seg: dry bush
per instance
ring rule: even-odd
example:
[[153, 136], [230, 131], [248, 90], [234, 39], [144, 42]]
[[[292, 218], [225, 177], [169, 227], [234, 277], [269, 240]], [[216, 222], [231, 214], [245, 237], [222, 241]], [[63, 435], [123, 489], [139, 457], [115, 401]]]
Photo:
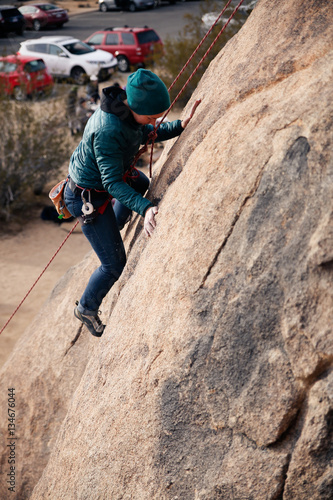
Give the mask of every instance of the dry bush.
[[3, 97], [0, 101], [0, 114], [3, 118], [0, 148], [0, 219], [7, 221], [15, 214], [23, 213], [36, 202], [35, 194], [39, 194], [47, 181], [54, 177], [55, 173], [59, 170], [64, 161], [68, 160], [72, 149], [72, 145], [66, 121], [64, 99], [62, 98], [45, 100], [40, 102], [33, 102], [29, 101], [19, 102]]

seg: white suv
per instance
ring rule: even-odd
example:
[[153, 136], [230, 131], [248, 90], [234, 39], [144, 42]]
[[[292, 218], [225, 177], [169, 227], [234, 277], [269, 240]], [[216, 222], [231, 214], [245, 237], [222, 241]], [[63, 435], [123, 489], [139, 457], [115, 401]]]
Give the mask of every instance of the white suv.
[[26, 40], [20, 44], [19, 54], [32, 55], [37, 55], [43, 59], [49, 72], [56, 77], [69, 77], [79, 84], [83, 84], [88, 76], [96, 75], [101, 80], [105, 80], [114, 71], [117, 66], [117, 59], [111, 54], [102, 50], [96, 50], [83, 42], [75, 38], [66, 36], [46, 36], [36, 39]]

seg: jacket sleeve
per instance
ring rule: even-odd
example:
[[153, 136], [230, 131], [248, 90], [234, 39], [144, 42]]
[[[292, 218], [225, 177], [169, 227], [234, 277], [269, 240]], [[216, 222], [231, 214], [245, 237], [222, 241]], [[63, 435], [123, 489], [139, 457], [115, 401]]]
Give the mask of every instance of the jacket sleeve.
[[[157, 131], [157, 136], [156, 141], [164, 141], [179, 136], [184, 130], [181, 125], [181, 120], [176, 120], [171, 122], [162, 123], [159, 127]], [[149, 133], [155, 129], [152, 125], [145, 125], [143, 133], [143, 144], [145, 144], [148, 138]]]
[[113, 129], [97, 131], [94, 137], [94, 149], [96, 161], [100, 172], [103, 186], [111, 195], [127, 207], [143, 216], [147, 208], [154, 205], [150, 201], [138, 193], [123, 181], [124, 170], [123, 163], [123, 151], [126, 146], [126, 142], [118, 130], [116, 134]]

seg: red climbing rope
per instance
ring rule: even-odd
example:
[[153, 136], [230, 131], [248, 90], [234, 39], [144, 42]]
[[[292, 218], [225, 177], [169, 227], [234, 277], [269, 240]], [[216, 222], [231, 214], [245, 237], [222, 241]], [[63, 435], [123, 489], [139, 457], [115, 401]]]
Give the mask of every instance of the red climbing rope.
[[[186, 69], [202, 45], [208, 37], [228, 7], [232, 1], [233, 0], [229, 0], [213, 24], [207, 32], [190, 57], [177, 76], [173, 82], [168, 89], [170, 93], [170, 91], [176, 83], [180, 77]], [[241, 4], [242, 2], [245, 0], [242, 0]]]
[[[203, 56], [171, 104], [159, 123], [149, 135], [148, 139], [145, 145], [140, 149], [135, 157], [131, 167], [134, 169], [139, 157], [148, 150], [148, 145], [151, 140], [151, 149], [149, 171], [150, 178], [152, 175], [152, 163], [154, 142], [157, 136], [157, 130], [189, 83], [198, 70], [202, 63], [208, 55], [238, 10], [244, 0], [240, 0], [240, 1], [220, 31]], [[26, 299], [56, 256], [76, 227], [80, 221], [77, 221], [73, 227], [40, 274], [34, 283], [28, 291], [2, 329], [1, 329], [0, 334], [3, 332]], [[228, 1], [224, 8], [219, 15], [214, 23], [203, 38], [197, 47], [181, 70], [174, 81], [170, 86], [168, 90], [171, 90], [197, 53], [200, 48], [220, 19], [230, 4], [232, 0], [228, 0]]]
[[[209, 54], [212, 49], [238, 10], [242, 4], [244, 0], [240, 0], [240, 1], [224, 25], [211, 44], [205, 53], [202, 57], [197, 65], [173, 101], [168, 109], [165, 113], [161, 121], [156, 128], [157, 129], [165, 118], [187, 86], [193, 77], [196, 73], [203, 62]], [[174, 85], [179, 78], [183, 71], [187, 67], [187, 62], [184, 67], [174, 81], [170, 88]], [[230, 0], [214, 24], [211, 29], [213, 28], [229, 4], [230, 4], [231, 0]], [[191, 59], [193, 55], [189, 58]]]
[[36, 285], [39, 280], [47, 269], [69, 237], [77, 226], [79, 222], [80, 221], [76, 221], [76, 222], [64, 240], [58, 248], [48, 263], [42, 271], [34, 283], [28, 291], [8, 320], [1, 330], [0, 335], [5, 329], [24, 302], [33, 289]]
[[[198, 70], [201, 65], [208, 55], [226, 28], [242, 4], [244, 0], [240, 0], [238, 4], [205, 53], [202, 57], [197, 65], [185, 83], [172, 102], [170, 106], [165, 113], [162, 118], [158, 125], [154, 129], [154, 135], [152, 132], [152, 138], [148, 138], [146, 145], [141, 148], [136, 157], [135, 161], [147, 150], [149, 141], [151, 140], [151, 149], [149, 169], [149, 176], [152, 177], [152, 168], [153, 148], [157, 133], [157, 130], [185, 89]], [[229, 0], [219, 15], [214, 23], [203, 38], [180, 72], [174, 81], [171, 85], [168, 90], [170, 91], [185, 70], [188, 66], [190, 62], [196, 54], [215, 26], [220, 19], [227, 8], [230, 4], [232, 0]], [[133, 167], [135, 164], [133, 162]]]

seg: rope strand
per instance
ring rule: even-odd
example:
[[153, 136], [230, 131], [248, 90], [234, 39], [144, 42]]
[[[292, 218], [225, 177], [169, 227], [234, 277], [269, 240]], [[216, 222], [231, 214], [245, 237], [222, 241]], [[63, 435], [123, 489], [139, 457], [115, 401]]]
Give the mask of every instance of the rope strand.
[[[164, 114], [160, 122], [154, 129], [156, 133], [163, 121], [183, 92], [189, 83], [196, 73], [203, 62], [209, 54], [212, 49], [230, 22], [242, 4], [244, 0], [240, 0], [238, 4], [226, 22], [205, 53], [202, 57], [197, 65], [185, 83], [172, 102], [170, 106]], [[193, 53], [176, 78], [169, 88], [169, 92], [178, 80], [181, 75], [185, 70], [192, 59], [217, 23], [222, 16], [225, 11], [230, 4], [232, 0], [229, 0], [228, 2], [217, 18], [216, 20]], [[150, 179], [152, 176], [152, 165], [153, 151], [151, 150], [149, 169], [149, 173]], [[154, 140], [152, 140], [151, 148], [153, 149], [154, 144]], [[149, 139], [147, 140], [146, 147], [148, 147]]]
[[77, 226], [79, 222], [80, 221], [76, 221], [76, 222], [71, 230], [58, 248], [48, 263], [44, 268], [34, 283], [23, 298], [10, 317], [2, 328], [0, 332], [0, 334], [3, 332], [22, 305], [28, 296], [36, 285], [39, 280], [45, 272], [67, 240], [73, 232], [74, 230]]
[[212, 31], [230, 4], [232, 0], [229, 0], [213, 24], [196, 48], [177, 76], [173, 82], [168, 89], [170, 93], [170, 91], [176, 83], [188, 66], [189, 64], [197, 53], [200, 48]]
[[240, 1], [229, 18], [224, 25], [207, 50], [200, 60], [199, 62], [175, 98], [168, 109], [163, 116], [163, 117], [157, 128], [157, 130], [163, 120], [167, 115], [181, 95], [193, 77], [196, 73], [203, 62], [209, 54], [212, 49], [234, 16], [242, 4], [244, 0], [240, 0]]

